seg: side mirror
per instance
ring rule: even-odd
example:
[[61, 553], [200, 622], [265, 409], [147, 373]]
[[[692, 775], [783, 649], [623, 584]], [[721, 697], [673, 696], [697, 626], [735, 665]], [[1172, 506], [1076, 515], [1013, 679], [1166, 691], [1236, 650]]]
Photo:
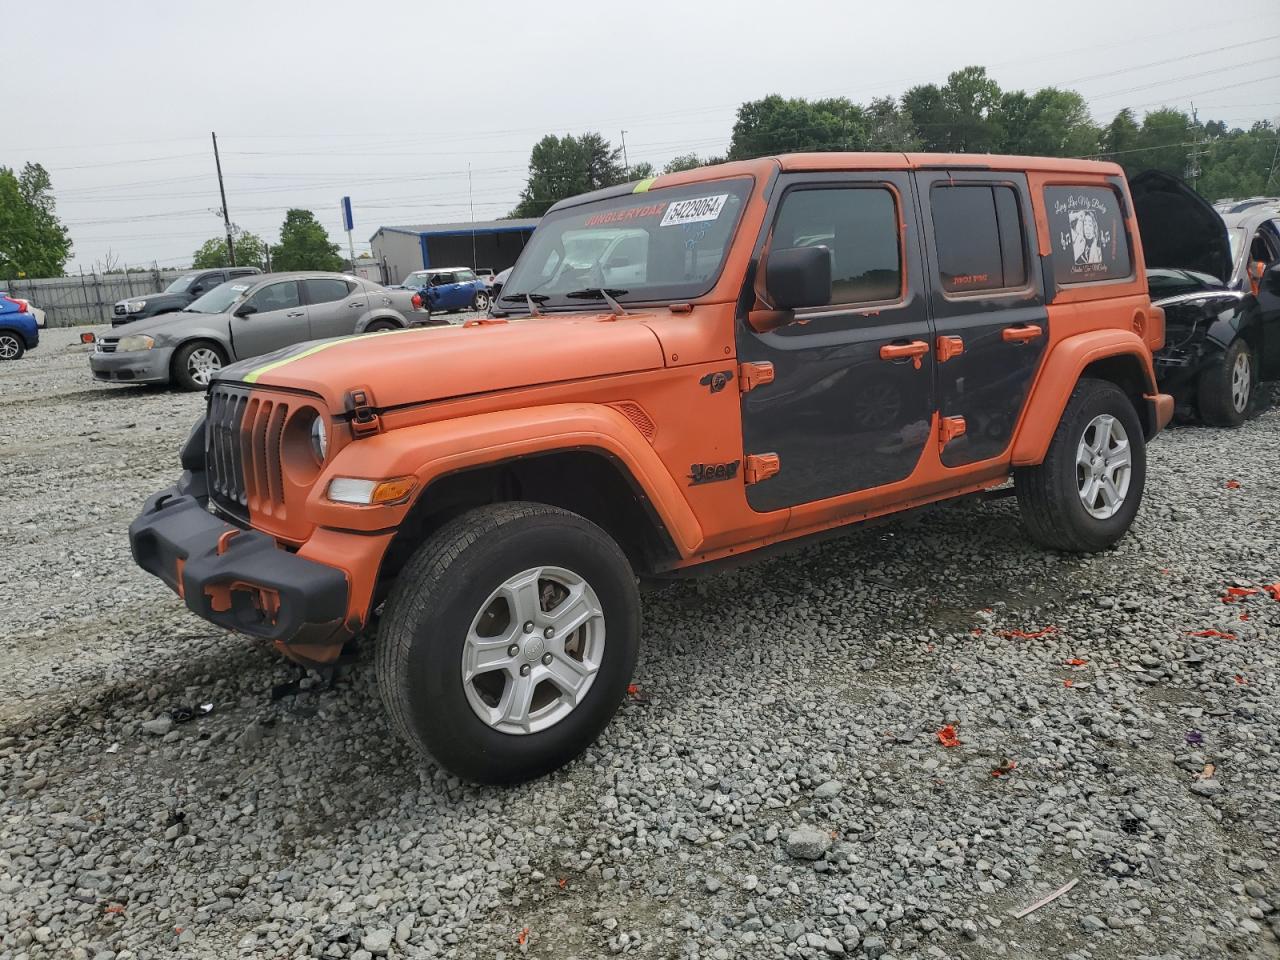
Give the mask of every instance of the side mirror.
[[765, 289], [775, 309], [752, 311], [747, 320], [756, 332], [763, 333], [793, 322], [795, 309], [827, 305], [830, 301], [831, 281], [831, 261], [828, 249], [822, 246], [777, 249], [771, 252], [765, 265]]
[[775, 250], [770, 253], [765, 270], [765, 287], [777, 310], [790, 310], [827, 305], [830, 301], [831, 279], [831, 262], [829, 250], [824, 246], [809, 246]]
[[258, 308], [251, 304], [244, 304], [236, 309], [234, 312], [234, 316], [244, 318], [252, 315], [258, 313]]

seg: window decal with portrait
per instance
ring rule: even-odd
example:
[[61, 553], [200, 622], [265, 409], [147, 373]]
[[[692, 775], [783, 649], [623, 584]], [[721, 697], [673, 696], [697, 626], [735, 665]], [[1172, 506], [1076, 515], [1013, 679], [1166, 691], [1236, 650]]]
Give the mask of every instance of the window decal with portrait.
[[1062, 284], [1102, 281], [1127, 277], [1131, 274], [1131, 262], [1125, 226], [1117, 196], [1110, 187], [1054, 187], [1045, 187], [1044, 195], [1052, 242], [1055, 280]]

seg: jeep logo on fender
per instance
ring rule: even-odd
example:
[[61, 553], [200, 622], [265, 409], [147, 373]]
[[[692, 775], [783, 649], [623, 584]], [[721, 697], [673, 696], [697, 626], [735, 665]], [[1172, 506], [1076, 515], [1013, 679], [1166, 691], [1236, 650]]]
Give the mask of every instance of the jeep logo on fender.
[[699, 385], [708, 386], [712, 395], [719, 392], [733, 379], [733, 371], [728, 370], [717, 371], [704, 375], [699, 381]]
[[729, 463], [709, 464], [691, 464], [691, 485], [697, 485], [733, 479], [737, 474], [741, 461], [734, 461]]

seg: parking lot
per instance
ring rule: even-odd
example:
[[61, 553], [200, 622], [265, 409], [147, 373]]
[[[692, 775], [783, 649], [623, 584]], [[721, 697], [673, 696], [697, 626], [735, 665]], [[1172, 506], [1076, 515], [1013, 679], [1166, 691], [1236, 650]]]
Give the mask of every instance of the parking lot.
[[[0, 431], [0, 658], [0, 956], [37, 958], [260, 957], [705, 957], [1276, 957], [1280, 922], [1280, 590], [1237, 591], [1280, 582], [1280, 415], [1274, 394], [1240, 431], [1173, 428], [1152, 445], [1146, 499], [1135, 527], [1115, 551], [1091, 557], [1048, 554], [1027, 543], [1012, 499], [974, 502], [847, 535], [792, 555], [648, 593], [637, 681], [617, 719], [580, 760], [550, 777], [513, 789], [474, 788], [423, 765], [388, 732], [377, 699], [369, 650], [328, 689], [262, 647], [200, 621], [131, 561], [125, 531], [143, 499], [175, 477], [178, 448], [202, 408], [202, 396], [92, 383], [76, 330], [50, 330], [28, 359], [0, 365], [6, 420]], [[1019, 920], [1012, 915], [1075, 880], [1071, 891]], [[187, 705], [197, 715], [175, 724], [169, 712]]]

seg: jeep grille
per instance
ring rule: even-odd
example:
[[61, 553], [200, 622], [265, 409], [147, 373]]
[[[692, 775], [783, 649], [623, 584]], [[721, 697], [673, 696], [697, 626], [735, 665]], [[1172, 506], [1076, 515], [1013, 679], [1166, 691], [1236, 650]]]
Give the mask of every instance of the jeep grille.
[[206, 465], [210, 494], [218, 507], [247, 522], [252, 514], [275, 515], [283, 520], [285, 504], [282, 468], [281, 440], [289, 409], [288, 403], [254, 395], [242, 390], [216, 384], [210, 389], [208, 417], [206, 424]]

